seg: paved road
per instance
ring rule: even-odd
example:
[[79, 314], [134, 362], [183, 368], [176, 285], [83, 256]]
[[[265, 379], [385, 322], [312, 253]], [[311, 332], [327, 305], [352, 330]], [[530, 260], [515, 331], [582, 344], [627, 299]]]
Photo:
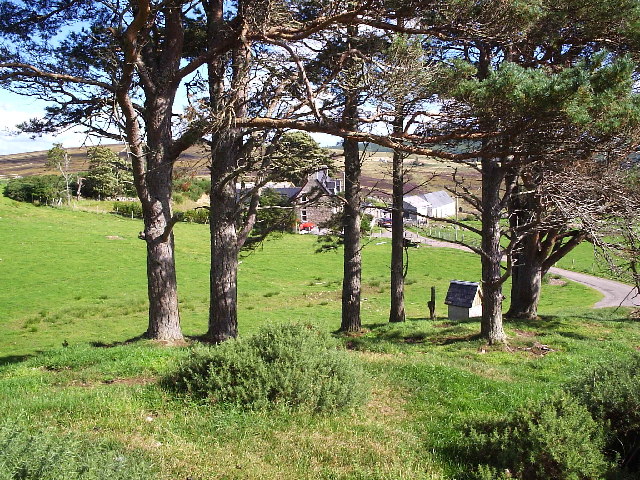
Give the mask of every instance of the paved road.
[[556, 274], [575, 282], [580, 283], [600, 291], [605, 297], [595, 304], [593, 308], [598, 308], [624, 306], [640, 306], [640, 298], [636, 293], [633, 287], [624, 283], [558, 268], [552, 267], [550, 273]]
[[[567, 279], [590, 287], [597, 290], [604, 295], [604, 298], [595, 304], [593, 308], [599, 308], [623, 306], [640, 306], [640, 296], [636, 294], [633, 287], [624, 283], [580, 273], [552, 267], [549, 272], [559, 275]], [[412, 232], [406, 232], [406, 235], [410, 240], [436, 247], [442, 247], [453, 248], [465, 251], [472, 252], [467, 247], [453, 243], [420, 236]], [[391, 231], [385, 231], [380, 234], [375, 234], [374, 236], [389, 238], [391, 237]]]

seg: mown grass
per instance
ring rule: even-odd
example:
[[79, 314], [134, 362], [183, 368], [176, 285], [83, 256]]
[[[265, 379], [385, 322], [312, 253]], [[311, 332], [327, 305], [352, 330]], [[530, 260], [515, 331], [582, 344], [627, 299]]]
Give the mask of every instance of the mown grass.
[[[510, 346], [489, 348], [478, 337], [478, 321], [454, 322], [447, 320], [443, 298], [450, 279], [476, 280], [479, 275], [479, 260], [473, 255], [449, 249], [412, 248], [407, 289], [407, 322], [399, 326], [386, 323], [388, 309], [389, 244], [369, 243], [364, 249], [363, 334], [342, 338], [354, 357], [365, 367], [372, 392], [369, 402], [360, 408], [319, 415], [281, 411], [246, 412], [188, 400], [161, 389], [157, 382], [189, 351], [185, 348], [167, 348], [142, 340], [125, 343], [146, 329], [146, 298], [144, 244], [136, 238], [142, 223], [118, 217], [16, 204], [3, 198], [0, 202], [0, 318], [4, 334], [0, 343], [0, 416], [14, 421], [31, 431], [63, 436], [71, 432], [88, 443], [105, 442], [115, 451], [131, 452], [153, 464], [160, 478], [288, 479], [292, 478], [357, 479], [458, 478], [469, 466], [455, 454], [465, 422], [497, 416], [531, 399], [542, 398], [555, 391], [590, 363], [640, 348], [640, 330], [624, 309], [589, 310], [600, 295], [575, 284], [544, 286], [540, 321], [506, 323]], [[341, 262], [340, 254], [314, 254], [314, 240], [308, 236], [286, 236], [266, 242], [263, 248], [244, 258], [240, 266], [239, 317], [241, 335], [250, 335], [264, 323], [298, 321], [334, 332], [339, 327]], [[198, 335], [207, 329], [208, 227], [181, 223], [175, 230], [183, 327], [188, 335]], [[431, 284], [437, 286], [439, 319], [428, 322], [426, 304]]]

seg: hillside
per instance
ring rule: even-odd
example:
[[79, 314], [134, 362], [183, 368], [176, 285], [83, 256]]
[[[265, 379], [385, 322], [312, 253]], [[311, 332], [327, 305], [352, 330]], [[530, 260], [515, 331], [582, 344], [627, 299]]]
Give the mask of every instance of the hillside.
[[[406, 170], [405, 178], [406, 184], [405, 192], [425, 192], [434, 191], [453, 186], [451, 175], [455, 167], [474, 185], [479, 185], [479, 174], [468, 167], [445, 162], [441, 162], [425, 156], [411, 155], [405, 160]], [[392, 189], [391, 153], [384, 151], [364, 153], [361, 181], [367, 196], [388, 196]], [[47, 152], [41, 151], [0, 156], [0, 180], [20, 176], [51, 174], [57, 172], [45, 168]], [[201, 147], [192, 147], [180, 156], [175, 173], [185, 175], [205, 176], [210, 173], [207, 167], [209, 160]], [[83, 171], [88, 168], [87, 147], [67, 148], [72, 160], [72, 171]], [[341, 169], [343, 164], [341, 149], [331, 149], [337, 169]], [[122, 152], [122, 145], [105, 145], [116, 153]]]
[[[56, 170], [46, 169], [47, 151], [32, 152], [6, 155], [0, 156], [0, 180], [10, 178], [17, 176], [24, 176], [56, 173]], [[196, 175], [205, 175], [209, 172], [206, 167], [206, 157], [200, 147], [193, 147], [180, 156], [177, 166], [178, 170], [182, 169]], [[87, 151], [89, 147], [76, 147], [74, 148], [65, 148], [71, 157], [71, 171], [75, 172], [84, 171], [88, 169]], [[103, 145], [116, 153], [121, 153], [123, 150], [123, 145], [113, 144]]]
[[[383, 242], [366, 242], [363, 251], [363, 333], [339, 338], [350, 358], [367, 372], [358, 380], [371, 392], [360, 407], [320, 415], [283, 408], [253, 411], [222, 404], [211, 398], [202, 401], [177, 395], [159, 382], [192, 351], [185, 347], [163, 347], [138, 338], [146, 327], [145, 244], [136, 238], [141, 222], [109, 215], [22, 204], [0, 197], [0, 313], [0, 418], [1, 465], [23, 465], [22, 473], [38, 467], [64, 471], [55, 478], [72, 478], [66, 470], [89, 461], [92, 479], [159, 480], [221, 478], [232, 480], [302, 479], [349, 480], [443, 479], [466, 478], [475, 465], [465, 432], [480, 420], [500, 420], [519, 408], [550, 397], [585, 368], [605, 359], [622, 358], [640, 348], [640, 330], [623, 309], [592, 310], [584, 307], [596, 301], [599, 294], [573, 283], [544, 285], [540, 321], [505, 323], [510, 346], [489, 348], [478, 337], [478, 320], [450, 321], [442, 302], [450, 278], [477, 279], [480, 259], [472, 254], [444, 248], [413, 249], [407, 281], [407, 323], [388, 325], [390, 245]], [[333, 333], [340, 323], [341, 255], [315, 254], [313, 237], [285, 234], [243, 259], [239, 274], [239, 324], [242, 338], [256, 332], [261, 325], [297, 322]], [[208, 308], [208, 226], [178, 223], [175, 227], [181, 315], [184, 332], [195, 337], [206, 330]], [[438, 288], [438, 319], [427, 320], [426, 300], [431, 284]], [[121, 476], [95, 473], [117, 469]], [[24, 475], [19, 478], [50, 478]]]

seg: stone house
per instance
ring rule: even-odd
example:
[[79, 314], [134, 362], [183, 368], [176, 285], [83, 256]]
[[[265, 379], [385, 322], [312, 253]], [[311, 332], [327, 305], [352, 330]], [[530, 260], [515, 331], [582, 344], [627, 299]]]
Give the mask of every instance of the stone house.
[[272, 189], [285, 196], [290, 200], [294, 207], [296, 218], [300, 224], [308, 223], [312, 223], [316, 226], [330, 219], [332, 215], [340, 211], [341, 206], [339, 201], [335, 197], [344, 190], [344, 180], [339, 178], [333, 178], [329, 175], [329, 171], [328, 167], [322, 167], [308, 176], [305, 183], [299, 187], [277, 187]]

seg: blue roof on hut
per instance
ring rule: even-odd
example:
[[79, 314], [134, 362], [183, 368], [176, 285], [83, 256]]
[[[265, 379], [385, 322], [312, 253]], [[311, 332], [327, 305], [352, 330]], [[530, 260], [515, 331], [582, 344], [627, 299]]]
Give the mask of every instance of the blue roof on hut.
[[473, 307], [473, 302], [480, 287], [478, 282], [451, 280], [444, 304], [460, 307], [469, 308]]

